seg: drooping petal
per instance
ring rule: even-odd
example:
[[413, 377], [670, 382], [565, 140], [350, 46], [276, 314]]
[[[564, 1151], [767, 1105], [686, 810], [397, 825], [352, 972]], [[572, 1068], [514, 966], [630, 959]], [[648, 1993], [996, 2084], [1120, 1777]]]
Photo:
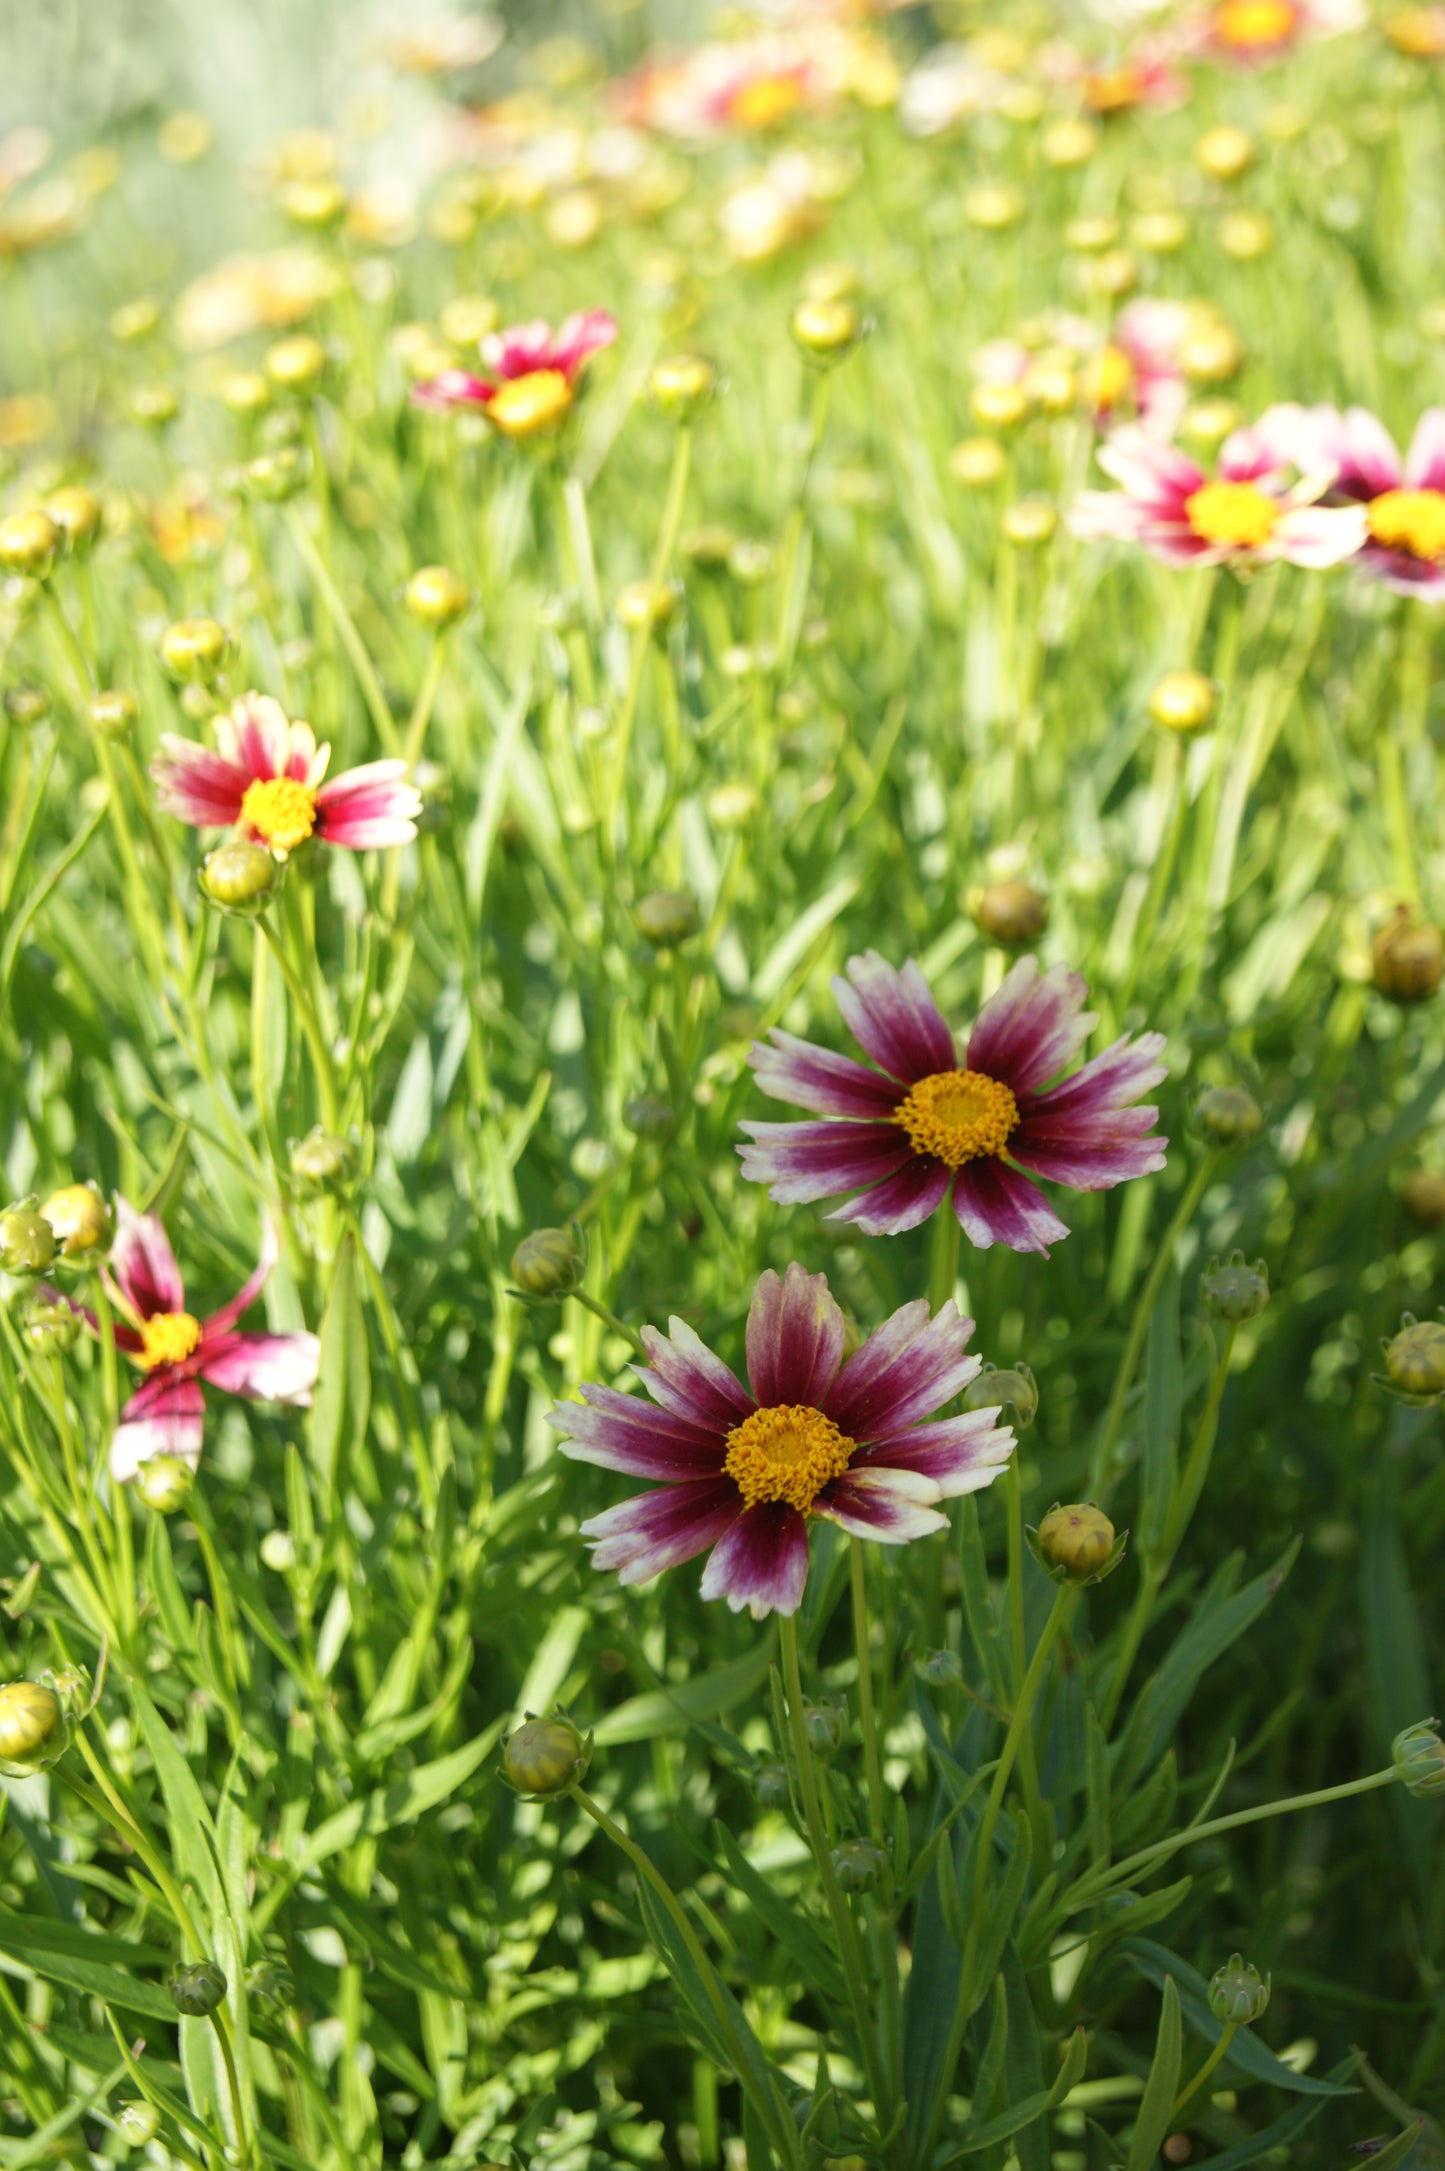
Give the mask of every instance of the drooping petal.
[[750, 1121], [739, 1125], [752, 1142], [738, 1147], [744, 1177], [768, 1185], [772, 1198], [779, 1203], [800, 1203], [838, 1195], [857, 1186], [878, 1183], [914, 1160], [914, 1148], [895, 1123], [825, 1120], [814, 1123], [778, 1124]]
[[830, 1483], [818, 1496], [814, 1511], [833, 1521], [849, 1534], [887, 1543], [906, 1543], [947, 1527], [947, 1517], [938, 1510], [939, 1489], [928, 1477], [904, 1468], [854, 1467]]
[[963, 1165], [954, 1183], [953, 1204], [966, 1236], [980, 1249], [1000, 1241], [1014, 1251], [1048, 1254], [1048, 1244], [1066, 1237], [1069, 1231], [1034, 1185], [999, 1159], [981, 1158]]
[[707, 1431], [727, 1433], [757, 1406], [727, 1365], [707, 1348], [691, 1327], [677, 1317], [672, 1317], [667, 1338], [651, 1327], [644, 1327], [641, 1336], [649, 1362], [640, 1376], [655, 1400], [672, 1413]]
[[638, 1584], [697, 1555], [736, 1526], [742, 1507], [736, 1483], [726, 1477], [666, 1486], [617, 1505], [581, 1524], [581, 1535], [591, 1543], [593, 1565], [599, 1570], [615, 1570], [624, 1584]]
[[724, 1596], [734, 1613], [747, 1607], [756, 1619], [770, 1612], [793, 1614], [802, 1600], [808, 1565], [807, 1522], [796, 1509], [784, 1503], [770, 1503], [746, 1509], [719, 1540], [708, 1561], [701, 1581], [701, 1594], [706, 1601]]
[[320, 1349], [318, 1337], [308, 1332], [276, 1334], [225, 1334], [214, 1337], [207, 1331], [192, 1361], [202, 1378], [228, 1392], [251, 1399], [272, 1401], [308, 1407], [319, 1369]]
[[116, 1196], [116, 1231], [109, 1262], [111, 1274], [126, 1303], [144, 1320], [158, 1314], [184, 1311], [185, 1294], [181, 1274], [162, 1224], [157, 1216], [140, 1214], [122, 1197]]
[[1031, 956], [1020, 959], [979, 1014], [968, 1043], [967, 1067], [1007, 1083], [1017, 1095], [1037, 1086], [1060, 1071], [1085, 1043], [1096, 1019], [1082, 1008], [1088, 989], [1082, 976], [1059, 965], [1040, 975], [1037, 959]]
[[149, 768], [157, 789], [157, 802], [163, 811], [195, 827], [229, 827], [239, 819], [242, 798], [250, 780], [243, 770], [220, 754], [168, 732], [160, 740], [161, 749]]
[[566, 1401], [550, 1413], [548, 1423], [564, 1437], [561, 1452], [574, 1459], [663, 1482], [686, 1482], [714, 1476], [721, 1467], [725, 1449], [724, 1434], [692, 1424], [640, 1397], [591, 1383], [584, 1388], [585, 1402]]
[[825, 1275], [810, 1275], [795, 1261], [782, 1278], [769, 1269], [758, 1279], [747, 1322], [746, 1353], [750, 1384], [759, 1406], [794, 1405], [815, 1406], [842, 1363], [845, 1334], [844, 1316], [829, 1291]]
[[979, 1372], [980, 1360], [966, 1349], [975, 1322], [961, 1317], [950, 1299], [932, 1319], [925, 1299], [916, 1299], [897, 1310], [849, 1357], [819, 1406], [846, 1435], [862, 1443], [896, 1435], [912, 1423], [939, 1410]]
[[220, 1335], [232, 1328], [258, 1296], [279, 1256], [277, 1236], [269, 1219], [263, 1216], [260, 1254], [256, 1268], [234, 1297], [207, 1318], [202, 1324], [207, 1335]]
[[934, 1482], [943, 1498], [955, 1497], [990, 1485], [1010, 1458], [1014, 1436], [1011, 1428], [997, 1424], [998, 1409], [986, 1408], [929, 1423], [916, 1424], [894, 1436], [871, 1443], [856, 1452], [849, 1470], [875, 1467], [915, 1471]]
[[359, 767], [325, 784], [316, 796], [316, 835], [330, 844], [357, 850], [379, 849], [406, 844], [416, 836], [416, 818], [422, 807], [421, 794], [406, 779], [406, 763], [398, 759], [385, 759]]
[[202, 1447], [204, 1401], [199, 1385], [179, 1368], [161, 1367], [148, 1378], [124, 1407], [109, 1450], [109, 1470], [113, 1481], [124, 1484], [134, 1478], [141, 1463], [161, 1454], [177, 1455], [195, 1469], [199, 1461]]
[[875, 1187], [835, 1210], [828, 1219], [850, 1221], [869, 1234], [897, 1234], [917, 1226], [938, 1209], [947, 1193], [949, 1172], [944, 1162], [911, 1153], [906, 1165]]
[[774, 1029], [770, 1044], [755, 1042], [747, 1057], [762, 1090], [775, 1098], [832, 1118], [875, 1119], [890, 1113], [900, 1097], [896, 1083], [852, 1059], [820, 1048], [780, 1029]]
[[900, 971], [891, 966], [875, 951], [848, 959], [846, 975], [833, 978], [832, 988], [848, 1027], [867, 1054], [891, 1076], [909, 1085], [919, 1078], [954, 1068], [956, 1061], [952, 1035], [917, 964], [909, 959]]

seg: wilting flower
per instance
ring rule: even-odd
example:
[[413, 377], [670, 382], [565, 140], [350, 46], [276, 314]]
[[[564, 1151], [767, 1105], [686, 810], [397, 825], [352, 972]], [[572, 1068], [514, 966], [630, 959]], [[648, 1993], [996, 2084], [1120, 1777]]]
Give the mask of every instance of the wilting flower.
[[311, 838], [360, 851], [402, 845], [414, 838], [421, 797], [406, 779], [406, 764], [398, 758], [368, 763], [324, 784], [330, 747], [318, 747], [308, 723], [288, 721], [276, 700], [252, 692], [238, 700], [229, 715], [216, 718], [217, 752], [170, 734], [162, 735], [162, 751], [151, 766], [163, 810], [196, 827], [239, 825], [245, 835], [283, 856]]
[[868, 1186], [829, 1218], [853, 1221], [868, 1233], [893, 1234], [915, 1227], [950, 1199], [964, 1230], [973, 1244], [1041, 1252], [1069, 1231], [1020, 1167], [1083, 1192], [1104, 1189], [1163, 1167], [1165, 1142], [1153, 1131], [1157, 1109], [1131, 1105], [1165, 1075], [1162, 1034], [1124, 1036], [1061, 1083], [1045, 1087], [1081, 1049], [1095, 1020], [1081, 1009], [1088, 990], [1082, 977], [1058, 965], [1042, 976], [1034, 957], [1022, 958], [977, 1016], [960, 1068], [953, 1035], [914, 961], [899, 972], [871, 951], [853, 959], [832, 985], [846, 1023], [878, 1070], [775, 1029], [771, 1045], [755, 1044], [749, 1058], [765, 1093], [818, 1112], [825, 1121], [793, 1124], [744, 1123], [753, 1143], [740, 1148], [744, 1175], [767, 1186], [780, 1204], [813, 1201]]
[[1266, 411], [1256, 432], [1303, 473], [1330, 473], [1327, 504], [1346, 503], [1364, 507], [1366, 537], [1358, 558], [1361, 568], [1401, 594], [1445, 596], [1445, 408], [1431, 408], [1422, 413], [1403, 461], [1391, 435], [1366, 409], [1282, 405]]
[[801, 1601], [807, 1572], [809, 1520], [823, 1516], [853, 1535], [898, 1544], [946, 1527], [937, 1502], [989, 1485], [1009, 1458], [1013, 1434], [996, 1425], [996, 1408], [939, 1419], [937, 1414], [979, 1371], [979, 1359], [966, 1353], [973, 1326], [949, 1301], [931, 1321], [925, 1299], [904, 1305], [845, 1360], [845, 1319], [822, 1277], [794, 1263], [783, 1278], [768, 1270], [757, 1283], [748, 1318], [746, 1346], [750, 1392], [682, 1320], [671, 1319], [669, 1336], [644, 1329], [648, 1365], [637, 1369], [654, 1403], [594, 1383], [583, 1387], [585, 1402], [561, 1404], [549, 1421], [563, 1434], [565, 1455], [659, 1482], [657, 1487], [583, 1523], [598, 1569], [616, 1569], [625, 1585], [642, 1582], [711, 1548], [701, 1587], [705, 1599], [725, 1597], [734, 1611], [794, 1613]]
[[1116, 431], [1098, 451], [1099, 465], [1122, 486], [1115, 492], [1083, 491], [1075, 501], [1071, 518], [1074, 533], [1087, 538], [1132, 539], [1169, 565], [1256, 564], [1278, 559], [1310, 568], [1330, 567], [1357, 553], [1367, 537], [1363, 508], [1317, 504], [1330, 476], [1313, 476], [1286, 490], [1284, 458], [1257, 431], [1241, 429], [1225, 440], [1214, 477], [1186, 455], [1134, 425]]
[[[232, 1300], [201, 1320], [187, 1312], [181, 1274], [159, 1217], [138, 1213], [124, 1198], [116, 1199], [117, 1228], [105, 1284], [124, 1317], [114, 1327], [117, 1346], [137, 1361], [148, 1376], [123, 1408], [110, 1448], [109, 1469], [116, 1483], [132, 1481], [142, 1463], [157, 1455], [177, 1456], [194, 1468], [201, 1454], [204, 1403], [199, 1381], [250, 1399], [308, 1406], [318, 1370], [319, 1342], [312, 1333], [244, 1334], [235, 1325], [258, 1295], [277, 1258], [276, 1240], [269, 1225], [264, 1226], [262, 1252], [256, 1270]], [[71, 1307], [98, 1334], [96, 1314], [72, 1301]], [[69, 1301], [48, 1290], [51, 1301]]]
[[527, 437], [558, 425], [572, 406], [582, 372], [592, 355], [616, 341], [619, 326], [611, 315], [601, 310], [570, 315], [555, 333], [543, 319], [486, 335], [480, 342], [481, 358], [494, 375], [485, 378], [461, 369], [446, 370], [413, 388], [413, 403], [443, 412], [471, 409], [482, 410], [499, 430], [510, 436]]

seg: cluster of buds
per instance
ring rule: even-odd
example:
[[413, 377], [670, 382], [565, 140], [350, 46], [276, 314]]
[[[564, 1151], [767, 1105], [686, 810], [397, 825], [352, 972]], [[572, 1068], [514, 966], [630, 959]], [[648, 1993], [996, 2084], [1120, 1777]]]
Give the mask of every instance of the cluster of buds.
[[1386, 1370], [1384, 1375], [1374, 1375], [1376, 1382], [1389, 1388], [1400, 1400], [1419, 1408], [1438, 1402], [1445, 1394], [1445, 1325], [1437, 1321], [1420, 1321], [1407, 1312], [1396, 1335], [1382, 1339]]
[[591, 1731], [584, 1737], [560, 1705], [548, 1718], [525, 1713], [523, 1725], [506, 1738], [503, 1744], [503, 1770], [506, 1781], [526, 1800], [555, 1801], [570, 1795], [584, 1780], [591, 1760], [593, 1737]]
[[1055, 1505], [1042, 1519], [1037, 1528], [1027, 1528], [1025, 1534], [1034, 1557], [1054, 1582], [1079, 1587], [1096, 1584], [1112, 1574], [1122, 1560], [1128, 1533], [1117, 1533], [1109, 1517], [1094, 1503]]
[[1201, 1278], [1200, 1293], [1206, 1311], [1229, 1324], [1237, 1325], [1259, 1315], [1268, 1305], [1270, 1294], [1266, 1265], [1262, 1259], [1247, 1263], [1242, 1252], [1236, 1249], [1222, 1266], [1216, 1257]]

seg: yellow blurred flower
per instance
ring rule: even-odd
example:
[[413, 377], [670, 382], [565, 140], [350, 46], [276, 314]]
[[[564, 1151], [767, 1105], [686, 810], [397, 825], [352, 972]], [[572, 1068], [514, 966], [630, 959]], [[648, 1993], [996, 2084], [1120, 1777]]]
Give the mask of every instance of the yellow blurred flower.
[[259, 255], [229, 257], [184, 290], [175, 308], [175, 332], [181, 345], [192, 352], [216, 348], [257, 330], [281, 328], [300, 321], [335, 290], [338, 276], [322, 255], [306, 246], [294, 246]]

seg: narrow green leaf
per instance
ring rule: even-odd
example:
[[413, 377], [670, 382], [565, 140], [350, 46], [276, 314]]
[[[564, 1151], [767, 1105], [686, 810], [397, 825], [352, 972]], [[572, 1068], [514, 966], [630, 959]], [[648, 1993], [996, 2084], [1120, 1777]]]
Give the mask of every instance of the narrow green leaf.
[[178, 2015], [169, 1993], [159, 1985], [140, 1979], [105, 1961], [33, 1941], [19, 1917], [0, 1916], [0, 1950], [44, 1979], [127, 2010], [175, 2025]]
[[1140, 1462], [1139, 1550], [1147, 1556], [1156, 1551], [1166, 1523], [1177, 1478], [1179, 1437], [1183, 1392], [1183, 1376], [1180, 1348], [1180, 1275], [1172, 1262], [1163, 1277], [1150, 1322], [1147, 1339]]
[[696, 1722], [722, 1714], [755, 1693], [767, 1676], [771, 1658], [771, 1644], [765, 1640], [744, 1658], [667, 1688], [646, 1692], [615, 1707], [595, 1724], [596, 1744], [611, 1747], [685, 1730]]
[[[1172, 1979], [1191, 2027], [1212, 2046], [1223, 2030], [1209, 2010], [1206, 1980], [1173, 1952], [1150, 1940], [1132, 1937], [1119, 1949], [1141, 1973], [1158, 1987]], [[1224, 2062], [1252, 2078], [1297, 2094], [1330, 2096], [1357, 2092], [1298, 2072], [1273, 2056], [1250, 2029], [1236, 2033]]]
[[389, 1787], [375, 1791], [335, 1813], [304, 1838], [292, 1868], [300, 1875], [361, 1837], [372, 1836], [414, 1820], [455, 1793], [487, 1760], [501, 1735], [505, 1721], [499, 1718], [467, 1745], [409, 1773]]
[[1173, 2103], [1177, 2097], [1182, 2057], [1182, 2025], [1179, 1994], [1171, 1975], [1164, 1982], [1163, 2002], [1154, 2056], [1132, 2137], [1125, 2171], [1151, 2171], [1159, 2150], [1171, 2127]]
[[322, 1492], [328, 1524], [333, 1517], [349, 1451], [364, 1438], [370, 1409], [370, 1367], [355, 1248], [357, 1239], [349, 1232], [339, 1246], [330, 1292], [321, 1325], [318, 1380], [310, 1418], [312, 1460]]

